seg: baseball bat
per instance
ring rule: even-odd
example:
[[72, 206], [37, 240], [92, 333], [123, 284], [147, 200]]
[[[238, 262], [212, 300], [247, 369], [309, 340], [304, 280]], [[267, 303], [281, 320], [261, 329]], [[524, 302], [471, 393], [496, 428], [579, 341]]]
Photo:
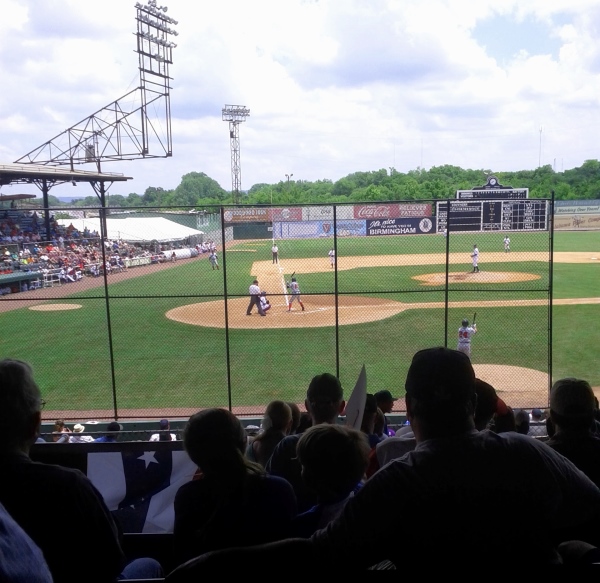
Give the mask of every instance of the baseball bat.
[[290, 277], [294, 277], [296, 272], [294, 271]]
[[477, 312], [474, 312], [473, 320], [473, 324], [477, 323], [476, 322], [476, 318]]

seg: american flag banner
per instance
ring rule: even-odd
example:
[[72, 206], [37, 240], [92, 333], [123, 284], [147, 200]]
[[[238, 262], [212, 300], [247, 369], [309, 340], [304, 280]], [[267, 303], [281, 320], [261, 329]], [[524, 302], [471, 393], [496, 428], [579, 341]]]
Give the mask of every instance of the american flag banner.
[[31, 449], [31, 456], [34, 460], [78, 469], [85, 473], [102, 495], [107, 506], [118, 522], [124, 533], [172, 533], [174, 524], [174, 498], [180, 486], [193, 479], [198, 469], [183, 449], [182, 442], [85, 443], [77, 444], [42, 444]]
[[192, 479], [198, 467], [192, 462], [185, 451], [149, 450], [141, 452], [128, 451], [88, 453], [87, 462], [87, 475], [102, 495], [108, 507], [120, 524], [125, 533], [173, 533], [174, 517], [173, 501], [179, 487]]

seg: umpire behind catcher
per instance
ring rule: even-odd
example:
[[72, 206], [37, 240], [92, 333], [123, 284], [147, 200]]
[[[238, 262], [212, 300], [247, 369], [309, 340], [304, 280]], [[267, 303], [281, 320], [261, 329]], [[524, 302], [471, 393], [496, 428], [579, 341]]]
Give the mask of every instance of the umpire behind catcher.
[[250, 287], [249, 286], [250, 301], [249, 305], [247, 309], [246, 315], [250, 316], [253, 306], [256, 305], [258, 311], [261, 316], [266, 316], [266, 315], [262, 308], [260, 298], [261, 291], [258, 285], [258, 280], [255, 279]]

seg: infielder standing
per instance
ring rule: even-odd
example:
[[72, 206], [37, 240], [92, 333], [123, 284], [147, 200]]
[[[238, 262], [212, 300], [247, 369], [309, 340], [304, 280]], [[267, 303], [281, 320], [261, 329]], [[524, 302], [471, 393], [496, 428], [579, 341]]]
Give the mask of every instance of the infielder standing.
[[510, 238], [507, 236], [505, 236], [504, 241], [504, 249], [505, 253], [511, 252], [510, 251]]
[[272, 251], [272, 262], [273, 264], [277, 264], [278, 262], [278, 246], [274, 243], [273, 242]]
[[477, 247], [477, 245], [474, 245], [473, 251], [471, 254], [473, 269], [472, 273], [478, 272], [480, 271], [478, 265], [479, 251]]
[[328, 253], [330, 261], [331, 267], [334, 268], [335, 268], [335, 250], [336, 249], [332, 248], [331, 249]]
[[476, 325], [474, 322], [472, 326], [469, 326], [469, 323], [467, 319], [463, 319], [462, 324], [458, 331], [458, 343], [457, 350], [464, 353], [470, 357], [471, 355], [471, 338], [477, 331]]
[[266, 315], [262, 308], [260, 298], [261, 291], [258, 284], [258, 280], [254, 280], [252, 285], [249, 286], [250, 302], [246, 314], [250, 316], [253, 306], [256, 305], [258, 311], [261, 316], [266, 316]]
[[288, 311], [289, 312], [291, 311], [292, 303], [297, 300], [304, 312], [305, 308], [301, 300], [300, 289], [295, 277], [291, 278], [291, 283], [287, 287], [291, 290], [291, 294], [289, 302]]

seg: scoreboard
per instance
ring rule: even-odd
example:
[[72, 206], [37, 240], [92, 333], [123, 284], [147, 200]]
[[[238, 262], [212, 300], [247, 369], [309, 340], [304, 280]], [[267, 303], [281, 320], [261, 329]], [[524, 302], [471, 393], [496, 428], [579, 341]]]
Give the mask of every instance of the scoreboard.
[[[543, 231], [548, 229], [549, 200], [540, 199], [513, 200], [454, 200], [437, 202], [436, 215], [437, 232], [453, 231]], [[448, 221], [448, 204], [450, 209], [450, 218]]]
[[464, 190], [456, 190], [456, 198], [463, 200], [481, 199], [494, 200], [509, 200], [528, 199], [529, 189], [527, 188], [514, 189], [510, 188], [489, 189], [483, 189]]

